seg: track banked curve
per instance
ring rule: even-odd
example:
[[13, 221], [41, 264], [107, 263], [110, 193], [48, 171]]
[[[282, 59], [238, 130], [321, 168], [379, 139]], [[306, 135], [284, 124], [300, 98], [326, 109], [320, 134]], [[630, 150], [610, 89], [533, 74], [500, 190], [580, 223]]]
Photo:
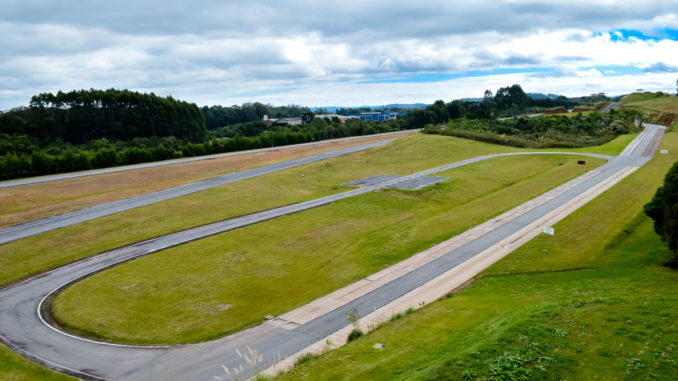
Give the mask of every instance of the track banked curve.
[[[268, 210], [166, 235], [114, 250], [61, 267], [0, 290], [0, 312], [5, 316], [0, 318], [0, 340], [23, 355], [54, 369], [85, 378], [142, 379], [154, 374], [176, 374], [178, 378], [213, 379], [214, 369], [204, 370], [172, 363], [189, 357], [208, 368], [215, 365], [237, 365], [238, 360], [226, 358], [226, 353], [234, 353], [235, 349], [250, 346], [257, 348], [269, 358], [293, 353], [318, 339], [335, 328], [330, 322], [337, 324], [337, 310], [322, 316], [290, 332], [270, 326], [260, 325], [223, 338], [200, 344], [186, 344], [175, 346], [142, 346], [126, 345], [89, 339], [68, 333], [50, 324], [49, 317], [45, 315], [52, 297], [69, 285], [108, 268], [130, 260], [191, 241], [274, 218], [327, 204], [345, 198], [391, 186], [401, 181], [442, 171], [501, 156], [548, 154], [561, 154], [591, 156], [608, 159], [608, 163], [600, 167], [601, 174], [579, 186], [589, 188], [629, 165], [642, 165], [650, 159], [642, 156], [651, 144], [658, 144], [657, 135], [664, 132], [662, 126], [646, 125], [646, 129], [630, 145], [633, 149], [616, 157], [597, 154], [562, 152], [529, 152], [485, 155], [420, 172], [392, 180], [309, 201]], [[404, 294], [393, 285], [398, 281], [407, 283], [407, 287], [417, 287], [421, 279], [413, 283], [404, 276], [378, 289], [390, 299]], [[369, 294], [355, 300], [363, 315]], [[163, 367], [171, 363], [178, 373], [167, 373]], [[8, 320], [19, 332], [5, 331]], [[9, 315], [7, 307], [17, 307]], [[73, 369], [86, 363], [83, 369]], [[421, 277], [421, 273], [409, 275]], [[581, 192], [584, 188], [570, 191]], [[346, 320], [340, 316], [339, 321]]]

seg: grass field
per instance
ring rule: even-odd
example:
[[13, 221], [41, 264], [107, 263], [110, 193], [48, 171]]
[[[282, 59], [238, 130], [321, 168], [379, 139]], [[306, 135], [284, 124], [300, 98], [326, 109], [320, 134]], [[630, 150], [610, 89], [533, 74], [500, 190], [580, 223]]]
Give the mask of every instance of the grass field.
[[[678, 361], [676, 357], [678, 308], [677, 271], [660, 265], [672, 257], [652, 228], [652, 222], [642, 214], [642, 207], [652, 196], [670, 167], [678, 158], [678, 133], [668, 133], [660, 146], [669, 149], [670, 154], [657, 156], [648, 164], [555, 226], [556, 238], [539, 236], [482, 273], [470, 287], [382, 327], [343, 347], [300, 365], [287, 374], [280, 376], [279, 380], [346, 380], [350, 379], [415, 380], [482, 379], [591, 380], [595, 379], [666, 380], [678, 378]], [[386, 344], [385, 350], [373, 349], [375, 343]]]
[[[376, 174], [406, 174], [479, 155], [502, 152], [515, 152], [519, 149], [447, 137], [416, 134], [381, 147], [239, 182], [98, 219], [34, 236], [0, 246], [0, 285], [120, 246], [199, 225], [278, 206], [311, 199], [342, 191], [349, 188], [339, 185], [345, 182]], [[591, 147], [588, 151], [604, 153], [618, 153], [631, 137], [623, 136], [600, 147]]]
[[[120, 230], [114, 228], [109, 230], [93, 227], [97, 231], [97, 235], [104, 233], [108, 238], [104, 240], [99, 240], [94, 244], [90, 246], [85, 245], [91, 237], [76, 234], [72, 242], [67, 238], [72, 232], [56, 235], [44, 241], [42, 238], [32, 240], [28, 244], [10, 245], [4, 245], [7, 250], [0, 249], [0, 284], [40, 271], [48, 269], [78, 258], [96, 253], [99, 245], [110, 247], [130, 241], [110, 236], [110, 234], [124, 236], [128, 231], [124, 229]], [[7, 380], [31, 380], [35, 379], [54, 380], [64, 380], [72, 378], [45, 369], [23, 358], [4, 346], [0, 345], [0, 379]], [[487, 149], [477, 149], [476, 145], [481, 143], [460, 141], [459, 139], [447, 138], [453, 140], [454, 144], [446, 144], [426, 142], [419, 142], [421, 147], [432, 146], [434, 155], [440, 155], [441, 151], [450, 150], [456, 151], [469, 148], [474, 149], [478, 154], [489, 153]], [[624, 135], [603, 146], [579, 150], [611, 154], [618, 154], [633, 137]], [[450, 161], [461, 158], [460, 155], [450, 154]], [[498, 151], [508, 151], [507, 147], [496, 147]], [[14, 263], [18, 261], [15, 266], [7, 267], [6, 263]], [[56, 247], [50, 247], [53, 242]], [[36, 257], [28, 260], [32, 255]], [[440, 144], [442, 149], [437, 149]], [[148, 236], [153, 233], [147, 232]]]
[[0, 345], [0, 380], [7, 381], [33, 381], [37, 380], [46, 381], [72, 381], [77, 379], [60, 373], [52, 371], [28, 360], [1, 344]]
[[116, 267], [75, 284], [55, 299], [53, 309], [55, 318], [65, 326], [77, 332], [110, 340], [134, 343], [177, 343], [201, 341], [220, 336], [260, 322], [268, 314], [279, 315], [423, 250], [535, 196], [602, 163], [601, 159], [587, 159], [588, 166], [577, 165], [578, 156], [545, 155], [539, 156], [498, 158], [441, 173], [452, 178], [431, 189], [413, 192], [387, 191], [375, 192], [340, 201], [333, 204], [240, 229], [184, 245]]
[[364, 139], [339, 142], [320, 142], [316, 145], [243, 155], [142, 169], [70, 179], [9, 188], [0, 188], [0, 227], [13, 225], [129, 197], [242, 170], [357, 145], [364, 144], [373, 141], [388, 139], [393, 137], [381, 137], [373, 138], [368, 137]]

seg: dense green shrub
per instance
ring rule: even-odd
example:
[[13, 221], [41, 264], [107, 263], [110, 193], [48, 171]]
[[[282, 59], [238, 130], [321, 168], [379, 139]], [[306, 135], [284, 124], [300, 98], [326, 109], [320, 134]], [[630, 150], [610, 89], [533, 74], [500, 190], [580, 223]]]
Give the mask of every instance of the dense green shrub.
[[364, 335], [363, 331], [357, 328], [354, 328], [349, 334], [347, 338], [347, 341], [350, 342]]
[[678, 259], [678, 162], [676, 162], [668, 172], [665, 177], [663, 185], [657, 190], [652, 200], [644, 206], [644, 213], [653, 219], [655, 232], [661, 236], [663, 240]]
[[561, 115], [551, 115], [528, 118], [524, 117], [499, 120], [461, 118], [448, 121], [447, 124], [429, 125], [424, 129], [424, 133], [456, 136], [491, 143], [519, 147], [542, 148], [572, 148], [599, 145], [611, 140], [620, 134], [636, 131], [634, 123], [638, 113], [631, 111], [613, 111], [605, 114], [594, 112], [588, 115], [578, 114], [572, 117]]

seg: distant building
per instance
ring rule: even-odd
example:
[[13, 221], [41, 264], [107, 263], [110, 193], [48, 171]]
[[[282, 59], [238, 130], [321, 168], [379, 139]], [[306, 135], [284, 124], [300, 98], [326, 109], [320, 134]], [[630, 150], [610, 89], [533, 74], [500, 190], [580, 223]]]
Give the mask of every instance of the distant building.
[[358, 118], [355, 116], [341, 115], [334, 113], [336, 114], [318, 114], [313, 117], [316, 118], [322, 118], [331, 120], [335, 118], [339, 119], [341, 123], [345, 123], [348, 119], [354, 118]]
[[302, 124], [302, 120], [299, 116], [299, 118], [276, 118], [278, 119], [269, 118], [268, 115], [264, 115], [263, 118], [263, 122], [270, 126], [271, 125], [289, 125], [293, 126]]
[[[396, 119], [408, 113], [395, 113], [373, 112], [365, 112], [358, 114], [341, 115], [339, 114], [320, 114], [314, 115], [314, 118], [323, 118], [331, 120], [336, 117], [341, 123], [345, 123], [348, 119], [359, 119], [362, 121], [383, 121]], [[263, 122], [270, 126], [271, 125], [289, 125], [294, 126], [302, 124], [302, 118], [269, 118], [268, 115], [263, 115]]]
[[384, 121], [399, 118], [407, 113], [395, 113], [373, 112], [366, 112], [364, 113], [347, 115], [347, 116], [354, 117], [358, 118], [363, 121]]

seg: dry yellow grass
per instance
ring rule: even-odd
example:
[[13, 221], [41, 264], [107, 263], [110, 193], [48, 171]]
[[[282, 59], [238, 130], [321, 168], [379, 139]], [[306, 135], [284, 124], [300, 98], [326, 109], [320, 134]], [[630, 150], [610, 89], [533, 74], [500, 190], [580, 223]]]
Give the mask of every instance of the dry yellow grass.
[[249, 154], [178, 164], [113, 173], [7, 188], [0, 188], [0, 227], [10, 226], [96, 205], [103, 203], [130, 197], [250, 168], [363, 144], [368, 142], [393, 138], [388, 136], [383, 136], [337, 142], [320, 142], [316, 145], [283, 149], [272, 151]]

